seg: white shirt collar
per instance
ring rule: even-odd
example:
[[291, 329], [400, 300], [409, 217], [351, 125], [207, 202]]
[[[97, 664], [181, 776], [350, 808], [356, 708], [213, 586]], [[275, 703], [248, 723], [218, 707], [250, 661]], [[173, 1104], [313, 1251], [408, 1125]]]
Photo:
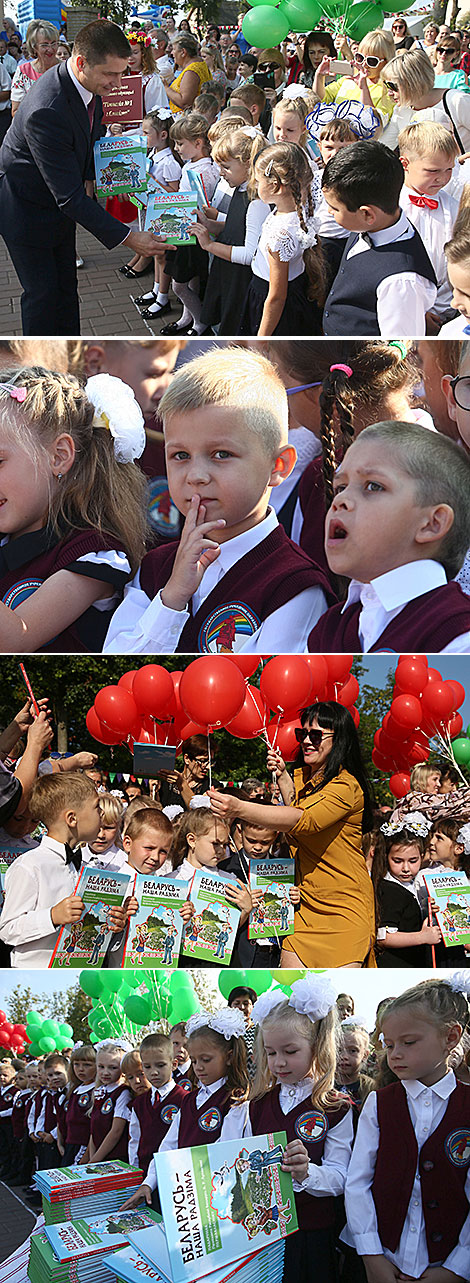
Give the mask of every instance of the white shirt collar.
[[372, 241], [375, 246], [392, 243], [396, 241], [401, 237], [410, 233], [410, 222], [405, 214], [402, 210], [398, 221], [392, 225], [369, 234]]
[[158, 1090], [160, 1100], [164, 1099], [172, 1091], [175, 1086], [175, 1082], [172, 1076], [169, 1081], [160, 1088], [151, 1087], [151, 1102], [153, 1106], [155, 1100], [155, 1096]]
[[418, 1098], [422, 1093], [430, 1091], [442, 1099], [447, 1099], [452, 1093], [456, 1086], [456, 1080], [454, 1072], [450, 1070], [436, 1083], [431, 1086], [427, 1086], [418, 1080], [413, 1080], [403, 1081], [403, 1085], [407, 1094], [414, 1099]]
[[288, 1112], [295, 1107], [296, 1104], [310, 1096], [312, 1092], [314, 1083], [312, 1076], [307, 1076], [298, 1083], [294, 1084], [280, 1084], [280, 1095], [279, 1097], [281, 1105], [287, 1104], [288, 1108]]
[[197, 1103], [199, 1105], [207, 1098], [208, 1098], [217, 1092], [227, 1081], [226, 1077], [223, 1077], [209, 1085], [204, 1085], [198, 1082]]
[[68, 73], [84, 104], [87, 108], [93, 97], [93, 93], [85, 88], [77, 79], [72, 69], [72, 61], [70, 57], [66, 63], [66, 68]]
[[426, 559], [407, 563], [371, 580], [369, 585], [353, 579], [350, 584], [346, 601], [342, 613], [351, 605], [359, 601], [363, 604], [375, 595], [385, 611], [396, 610], [430, 591], [447, 583], [446, 575], [442, 564], [430, 559]]
[[39, 851], [43, 844], [54, 853], [59, 854], [65, 863], [66, 857], [65, 844], [58, 841], [46, 834], [42, 839], [37, 850]]
[[193, 601], [198, 605], [203, 602], [219, 581], [234, 565], [262, 542], [278, 525], [277, 515], [272, 508], [268, 507], [265, 518], [255, 526], [220, 545], [221, 551], [216, 561], [209, 566], [205, 572], [199, 588], [194, 595]]
[[178, 1072], [182, 1073], [184, 1074], [188, 1072], [191, 1067], [191, 1061], [189, 1057], [181, 1064], [182, 1065], [178, 1064], [177, 1068]]

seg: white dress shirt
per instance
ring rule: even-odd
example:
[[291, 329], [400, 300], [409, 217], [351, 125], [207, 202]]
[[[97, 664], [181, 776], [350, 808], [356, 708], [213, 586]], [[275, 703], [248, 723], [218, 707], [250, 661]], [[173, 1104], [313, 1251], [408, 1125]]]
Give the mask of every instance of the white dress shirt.
[[445, 337], [451, 339], [468, 339], [470, 332], [470, 321], [466, 316], [459, 314], [458, 316], [441, 327], [439, 334], [439, 338]]
[[[84, 845], [82, 849], [82, 857], [83, 865], [90, 868], [115, 872], [119, 872], [123, 871], [128, 872], [130, 868], [127, 864], [126, 857], [126, 853], [114, 843], [101, 855], [93, 852], [88, 844]], [[135, 872], [133, 868], [131, 871], [134, 876]]]
[[[379, 1143], [379, 1130], [377, 1118], [377, 1096], [373, 1091], [365, 1101], [359, 1121], [357, 1134], [346, 1183], [346, 1204], [347, 1226], [341, 1237], [354, 1246], [359, 1255], [383, 1255], [399, 1267], [401, 1272], [414, 1278], [420, 1278], [429, 1265], [419, 1172], [415, 1177], [410, 1201], [397, 1251], [393, 1253], [381, 1244], [378, 1232], [376, 1211], [371, 1191]], [[416, 1079], [403, 1082], [419, 1152], [425, 1142], [434, 1132], [444, 1116], [450, 1096], [456, 1085], [455, 1074], [451, 1071], [430, 1088]], [[462, 1228], [458, 1243], [443, 1263], [445, 1268], [466, 1280], [470, 1280], [470, 1211]], [[465, 1194], [470, 1203], [470, 1170], [466, 1177]]]
[[[171, 1123], [167, 1133], [159, 1147], [159, 1152], [178, 1149], [180, 1116], [180, 1110]], [[199, 1085], [196, 1098], [197, 1110], [201, 1109], [203, 1106], [227, 1081], [226, 1077], [221, 1078], [208, 1086]], [[154, 1162], [152, 1160], [149, 1166], [144, 1183], [154, 1190], [157, 1188], [157, 1181]], [[221, 1140], [226, 1138], [222, 1129]], [[227, 1120], [225, 1118], [224, 1125]]]
[[[341, 1195], [344, 1191], [347, 1170], [350, 1161], [353, 1139], [353, 1112], [352, 1107], [335, 1127], [330, 1127], [326, 1136], [323, 1155], [319, 1164], [309, 1162], [307, 1178], [302, 1182], [293, 1181], [294, 1191], [299, 1192], [307, 1192], [317, 1197]], [[249, 1110], [249, 1101], [241, 1105], [232, 1107], [224, 1122], [221, 1139], [226, 1140], [239, 1139], [253, 1136]], [[297, 1084], [291, 1085], [282, 1084], [280, 1088], [279, 1101], [282, 1112], [285, 1116], [300, 1102], [310, 1097], [312, 1092], [312, 1077], [307, 1077]]]
[[[373, 645], [378, 641], [388, 624], [397, 617], [407, 604], [430, 591], [447, 583], [445, 572], [441, 564], [431, 559], [423, 559], [400, 566], [372, 580], [368, 585], [353, 579], [350, 584], [346, 601], [342, 613], [352, 604], [360, 601], [362, 608], [359, 617], [358, 629], [362, 653], [368, 653]], [[440, 653], [470, 653], [470, 631], [453, 639]]]
[[78, 878], [77, 872], [73, 864], [66, 865], [65, 845], [46, 835], [37, 847], [17, 857], [5, 875], [5, 902], [0, 918], [0, 938], [7, 944], [12, 946], [11, 963], [12, 968], [47, 968], [61, 928], [52, 925], [51, 909], [65, 898], [73, 894]]
[[[379, 331], [382, 336], [396, 334], [402, 337], [425, 337], [425, 315], [434, 305], [437, 293], [436, 286], [430, 281], [415, 272], [409, 271], [386, 277], [379, 284], [377, 290], [377, 314]], [[397, 222], [392, 226], [369, 234], [374, 246], [386, 245], [400, 241], [404, 243], [412, 237], [415, 230], [403, 212]], [[370, 248], [365, 239], [361, 236], [348, 252], [347, 257], [348, 261], [360, 253], [368, 253]]]
[[[232, 245], [231, 262], [244, 265], [250, 265], [257, 250], [263, 225], [266, 219], [271, 212], [270, 206], [257, 197], [249, 202], [246, 213], [245, 236], [243, 245]], [[238, 190], [243, 191], [247, 189], [247, 183], [243, 183]]]
[[[123, 602], [119, 605], [112, 618], [103, 649], [104, 653], [112, 654], [129, 653], [137, 654], [174, 653], [184, 627], [190, 616], [189, 610], [176, 611], [164, 606], [160, 591], [151, 602], [140, 586], [140, 577], [138, 572], [134, 579], [125, 589]], [[305, 653], [309, 633], [326, 609], [326, 601], [322, 588], [312, 587], [305, 590], [267, 617], [256, 632], [245, 639], [242, 633], [235, 637], [234, 648], [237, 652], [262, 653]], [[192, 599], [193, 613], [197, 611], [219, 581], [242, 558], [266, 538], [278, 525], [277, 516], [269, 507], [266, 517], [254, 527], [220, 545], [221, 551], [216, 561], [208, 567]]]
[[420, 197], [421, 193], [404, 184], [399, 197], [400, 205], [409, 220], [419, 233], [435, 271], [438, 286], [434, 309], [438, 313], [442, 313], [451, 307], [452, 291], [448, 276], [444, 245], [452, 239], [454, 225], [458, 210], [458, 199], [445, 187], [433, 195], [437, 203], [437, 209], [415, 206], [409, 196]]
[[[122, 1118], [129, 1124], [131, 1116], [131, 1105], [132, 1099], [130, 1090], [123, 1084], [121, 1091], [115, 1103], [110, 1125], [111, 1127], [113, 1118]], [[112, 1093], [118, 1084], [112, 1083], [108, 1085], [94, 1088], [94, 1101], [104, 1100], [106, 1096]]]
[[[134, 1108], [132, 1108], [130, 1118], [128, 1160], [130, 1164], [138, 1166], [138, 1151], [141, 1135], [141, 1128], [139, 1119]], [[176, 1085], [172, 1076], [167, 1082], [159, 1088], [151, 1087], [151, 1104], [154, 1104], [157, 1090], [162, 1101], [169, 1095]]]

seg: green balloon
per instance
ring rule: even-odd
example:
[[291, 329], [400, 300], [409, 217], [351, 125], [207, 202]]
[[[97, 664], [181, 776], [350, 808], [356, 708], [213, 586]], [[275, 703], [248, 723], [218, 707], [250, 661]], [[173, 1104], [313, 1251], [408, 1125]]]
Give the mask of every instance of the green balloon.
[[470, 762], [470, 739], [460, 737], [453, 741], [452, 742], [452, 748], [455, 760], [459, 765], [468, 765]]
[[352, 4], [347, 16], [345, 23], [347, 34], [356, 41], [359, 41], [371, 31], [379, 28], [383, 26], [384, 18], [383, 12], [378, 4], [373, 4], [368, 0], [357, 0], [357, 2]]
[[332, 19], [338, 21], [343, 18], [344, 10], [344, 0], [322, 0], [322, 4], [323, 14]]
[[323, 6], [316, 0], [283, 0], [280, 6], [279, 10], [287, 19], [289, 23], [289, 30], [295, 32], [304, 32], [315, 29], [320, 18], [323, 14]]
[[286, 38], [289, 30], [289, 21], [286, 15], [276, 8], [272, 8], [267, 4], [261, 4], [250, 10], [245, 16], [242, 23], [242, 31], [245, 38], [253, 46], [257, 48], [266, 48], [276, 46]]
[[39, 1044], [41, 1051], [45, 1053], [49, 1053], [55, 1050], [55, 1039], [49, 1036], [41, 1037]]
[[96, 1044], [100, 1041], [99, 1036], [93, 1033], [90, 1036], [90, 1040], [91, 1044], [95, 1045]]
[[55, 1038], [60, 1035], [60, 1027], [57, 1021], [51, 1020], [47, 1020], [43, 1023], [42, 1030], [42, 1034], [49, 1037]]
[[43, 1018], [38, 1012], [34, 1011], [28, 1012], [26, 1020], [27, 1025], [38, 1026], [42, 1025]]
[[186, 992], [180, 991], [175, 998], [172, 1004], [171, 1013], [172, 1024], [188, 1020], [190, 1016], [200, 1010], [200, 1004], [194, 992]]
[[[181, 991], [192, 991], [193, 987], [192, 980], [186, 972], [174, 970], [169, 977], [169, 986], [171, 994], [174, 995]], [[168, 976], [164, 978], [168, 981]]]
[[117, 971], [113, 971], [106, 971], [101, 974], [101, 980], [103, 989], [109, 993], [117, 993], [121, 987], [122, 981], [122, 975]]
[[248, 0], [248, 3], [253, 7], [258, 7], [262, 5], [272, 7], [277, 7], [278, 0]]
[[28, 1047], [28, 1054], [34, 1058], [41, 1055], [41, 1048], [38, 1042], [31, 1042]]
[[282, 986], [290, 987], [296, 980], [305, 978], [306, 974], [306, 970], [297, 970], [278, 969], [271, 971], [271, 977]]
[[96, 1025], [102, 1018], [105, 1013], [97, 1007], [98, 1008], [92, 1008], [87, 1017], [90, 1028], [94, 1029]]
[[74, 1036], [73, 1029], [69, 1023], [65, 1022], [59, 1025], [59, 1030], [61, 1035], [69, 1038]]
[[131, 970], [126, 970], [125, 981], [132, 990], [141, 985], [146, 980], [146, 976], [145, 972], [129, 969]]
[[102, 982], [101, 973], [97, 972], [84, 970], [80, 973], [79, 980], [80, 986], [85, 994], [93, 998], [98, 997], [103, 993], [104, 987]]
[[218, 984], [219, 989], [224, 998], [228, 999], [230, 993], [233, 988], [242, 986], [245, 987], [252, 987], [250, 981], [246, 980], [247, 973], [243, 971], [231, 969], [227, 969], [227, 971], [221, 971], [219, 975]]
[[59, 1051], [71, 1046], [71, 1037], [69, 1036], [61, 1035], [55, 1040], [56, 1044], [56, 1049]]
[[133, 994], [127, 998], [124, 1007], [126, 1016], [134, 1023], [139, 1026], [146, 1025], [152, 1018], [152, 1003], [149, 997], [141, 995]]
[[266, 969], [261, 970], [253, 969], [255, 970], [250, 970], [249, 975], [248, 987], [252, 988], [258, 996], [270, 989], [272, 984], [272, 980], [270, 972]]

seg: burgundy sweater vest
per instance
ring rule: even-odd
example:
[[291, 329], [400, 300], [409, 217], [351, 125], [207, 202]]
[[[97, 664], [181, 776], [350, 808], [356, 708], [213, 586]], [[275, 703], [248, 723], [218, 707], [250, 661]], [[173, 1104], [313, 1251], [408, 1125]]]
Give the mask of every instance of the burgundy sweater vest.
[[138, 1149], [138, 1165], [145, 1173], [154, 1153], [158, 1151], [159, 1147], [183, 1101], [186, 1097], [186, 1093], [182, 1087], [177, 1085], [162, 1100], [156, 1101], [152, 1105], [151, 1090], [135, 1098], [133, 1108], [140, 1125], [140, 1137]]
[[12, 1111], [14, 1107], [14, 1103], [18, 1088], [16, 1091], [13, 1083], [0, 1092], [0, 1122], [10, 1120], [12, 1114], [8, 1111]]
[[45, 1133], [51, 1133], [53, 1129], [57, 1126], [57, 1115], [56, 1110], [57, 1096], [57, 1092], [48, 1091], [46, 1097], [45, 1110], [44, 1125], [43, 1129]]
[[92, 1103], [92, 1087], [88, 1091], [78, 1094], [76, 1090], [72, 1092], [67, 1101], [65, 1115], [65, 1139], [67, 1144], [87, 1146], [90, 1134], [90, 1127], [91, 1123], [90, 1114]]
[[[313, 1106], [309, 1097], [298, 1103], [288, 1114], [284, 1114], [279, 1103], [280, 1086], [277, 1086], [262, 1097], [250, 1103], [249, 1109], [253, 1135], [285, 1131], [288, 1141], [301, 1139], [307, 1149], [310, 1162], [320, 1165], [323, 1154], [326, 1137], [329, 1129], [339, 1123], [348, 1111], [349, 1105], [345, 1102], [336, 1110], [323, 1111]], [[295, 1198], [299, 1227], [303, 1230], [313, 1230], [333, 1227], [335, 1220], [335, 1200], [334, 1196], [314, 1197], [305, 1191], [295, 1193]]]
[[[97, 1151], [111, 1129], [114, 1117], [114, 1111], [117, 1101], [123, 1090], [123, 1086], [119, 1085], [102, 1096], [95, 1098], [90, 1118], [90, 1132]], [[128, 1160], [128, 1124], [126, 1123], [120, 1139], [111, 1151], [106, 1156], [106, 1161], [118, 1159]]]
[[430, 1264], [444, 1261], [457, 1243], [460, 1231], [470, 1209], [464, 1189], [470, 1163], [470, 1086], [458, 1082], [449, 1099], [443, 1119], [422, 1147], [418, 1157], [418, 1146], [409, 1111], [405, 1089], [400, 1082], [392, 1084], [377, 1093], [377, 1110], [380, 1138], [372, 1190], [377, 1216], [378, 1230], [382, 1244], [394, 1253], [398, 1248], [411, 1196], [415, 1174], [419, 1172], [427, 1246]]
[[62, 1140], [65, 1140], [66, 1122], [66, 1115], [67, 1093], [66, 1089], [62, 1089], [56, 1094], [55, 1101], [55, 1106], [56, 1122], [60, 1132]]
[[[407, 604], [387, 626], [369, 651], [391, 653], [424, 651], [439, 653], [453, 640], [470, 629], [470, 600], [454, 580], [447, 584], [432, 590]], [[308, 649], [313, 652], [338, 653], [342, 651], [361, 652], [361, 644], [358, 630], [361, 602], [350, 605], [342, 614], [342, 605], [335, 605], [322, 616], [310, 634], [308, 641]]]
[[207, 1144], [211, 1144], [220, 1139], [223, 1122], [231, 1107], [230, 1089], [225, 1084], [198, 1108], [196, 1102], [198, 1090], [194, 1090], [190, 1093], [184, 1093], [184, 1098], [181, 1104], [178, 1143], [178, 1148], [182, 1148]]
[[[87, 574], [86, 566], [77, 568], [75, 564], [78, 559], [86, 554], [111, 549], [116, 546], [113, 540], [93, 530], [78, 530], [50, 546], [52, 537], [44, 532], [39, 532], [35, 542], [40, 551], [20, 564], [14, 558], [14, 545], [22, 540], [14, 541], [0, 550], [0, 600], [12, 609], [18, 607], [49, 578], [60, 570], [74, 568], [74, 573]], [[39, 650], [47, 652], [88, 652], [90, 648], [84, 645], [80, 633], [80, 620], [77, 620]], [[102, 576], [103, 580], [115, 583], [116, 577], [112, 568], [104, 565]], [[118, 574], [119, 586], [123, 584], [123, 575]]]
[[[220, 652], [231, 653], [237, 630], [246, 637], [255, 633], [266, 618], [307, 588], [320, 587], [331, 605], [335, 599], [325, 573], [300, 549], [290, 539], [280, 525], [259, 544], [236, 563], [219, 582], [196, 612], [185, 624], [176, 649], [177, 653], [208, 652], [215, 648]], [[149, 598], [153, 599], [169, 580], [179, 544], [176, 540], [166, 545], [150, 551], [143, 560], [140, 573], [140, 585]]]
[[19, 1141], [24, 1137], [26, 1128], [26, 1111], [31, 1102], [31, 1096], [28, 1089], [24, 1089], [24, 1091], [20, 1091], [15, 1099], [12, 1116], [12, 1128], [15, 1139]]
[[33, 1130], [34, 1132], [42, 1110], [44, 1099], [47, 1093], [45, 1088], [40, 1088], [33, 1094], [33, 1113], [32, 1120], [34, 1125]]
[[187, 1071], [183, 1072], [177, 1069], [173, 1071], [173, 1076], [175, 1083], [183, 1088], [185, 1092], [192, 1091], [194, 1086], [194, 1084], [189, 1077]]

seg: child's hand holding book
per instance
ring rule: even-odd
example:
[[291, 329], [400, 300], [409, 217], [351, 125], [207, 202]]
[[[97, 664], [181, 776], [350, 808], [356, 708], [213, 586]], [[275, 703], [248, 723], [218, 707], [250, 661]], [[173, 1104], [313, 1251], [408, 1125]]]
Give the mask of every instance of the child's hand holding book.
[[66, 897], [55, 905], [51, 910], [51, 919], [54, 926], [61, 926], [78, 922], [84, 909], [84, 904], [81, 897], [73, 894]]

